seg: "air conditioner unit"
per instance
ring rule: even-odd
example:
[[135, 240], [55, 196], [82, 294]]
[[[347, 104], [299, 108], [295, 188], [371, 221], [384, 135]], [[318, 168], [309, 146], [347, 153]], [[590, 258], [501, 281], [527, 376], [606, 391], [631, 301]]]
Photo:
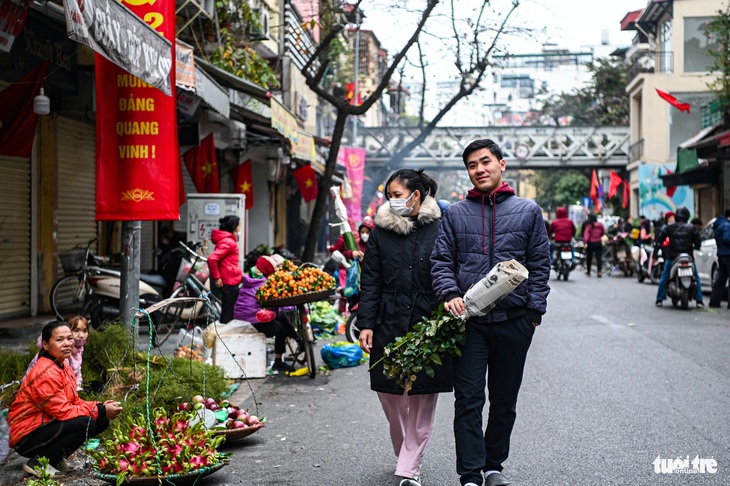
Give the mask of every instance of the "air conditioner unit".
[[266, 40], [270, 39], [270, 13], [268, 9], [264, 7], [260, 7], [252, 9], [253, 16], [259, 20], [259, 26], [251, 26], [250, 33], [256, 40]]

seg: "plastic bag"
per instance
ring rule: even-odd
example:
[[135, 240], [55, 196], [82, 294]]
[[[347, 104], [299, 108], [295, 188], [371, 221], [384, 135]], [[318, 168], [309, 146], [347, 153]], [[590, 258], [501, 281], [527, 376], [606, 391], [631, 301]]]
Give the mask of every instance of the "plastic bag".
[[346, 283], [343, 293], [344, 297], [351, 297], [359, 293], [359, 264], [356, 258], [354, 262], [347, 270]]
[[343, 342], [337, 342], [332, 344], [328, 344], [323, 347], [321, 351], [321, 356], [324, 362], [332, 369], [347, 367], [351, 367], [359, 365], [363, 357], [363, 352], [358, 344]]

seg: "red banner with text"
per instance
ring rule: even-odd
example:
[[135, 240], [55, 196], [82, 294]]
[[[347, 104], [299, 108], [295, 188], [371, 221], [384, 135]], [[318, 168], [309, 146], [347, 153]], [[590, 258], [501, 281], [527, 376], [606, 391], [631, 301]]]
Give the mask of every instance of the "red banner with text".
[[[101, 221], [142, 220], [179, 220], [180, 162], [177, 130], [174, 62], [170, 73], [173, 96], [168, 96], [96, 53], [95, 60], [96, 96], [96, 220]], [[123, 1], [124, 5], [172, 42], [173, 60], [175, 40], [175, 0], [158, 0], [154, 2]]]
[[351, 196], [348, 198], [343, 198], [348, 214], [349, 218], [357, 222], [362, 221], [362, 195], [366, 152], [364, 148], [348, 147], [340, 147], [337, 159], [339, 165], [343, 165], [346, 169], [346, 173], [351, 187]]

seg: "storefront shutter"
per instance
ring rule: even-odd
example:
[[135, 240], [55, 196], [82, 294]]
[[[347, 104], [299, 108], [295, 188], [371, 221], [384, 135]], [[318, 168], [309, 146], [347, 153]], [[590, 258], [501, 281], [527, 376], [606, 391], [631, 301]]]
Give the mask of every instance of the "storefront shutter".
[[[94, 125], [59, 117], [57, 122], [58, 130], [58, 198], [57, 221], [57, 251], [62, 252], [79, 245], [85, 246], [86, 242], [98, 235], [98, 226], [95, 220], [95, 130]], [[97, 244], [91, 247], [93, 252], [97, 252]], [[59, 275], [63, 274], [59, 262], [58, 267]]]
[[707, 187], [709, 188], [698, 189], [696, 193], [699, 202], [698, 207], [698, 217], [705, 223], [706, 223], [716, 216], [716, 212], [714, 203], [715, 187]]
[[16, 314], [27, 314], [30, 310], [31, 263], [31, 163], [29, 159], [24, 159], [0, 157], [0, 264], [2, 264], [3, 275], [0, 279], [0, 317]]
[[151, 271], [155, 268], [155, 221], [142, 221], [141, 224], [140, 259], [140, 269], [142, 273], [147, 273]]

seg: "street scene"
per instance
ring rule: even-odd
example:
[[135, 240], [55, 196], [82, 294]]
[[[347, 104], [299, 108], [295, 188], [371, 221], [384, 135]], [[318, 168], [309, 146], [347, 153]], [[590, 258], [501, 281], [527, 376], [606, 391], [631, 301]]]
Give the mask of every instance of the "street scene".
[[730, 484], [729, 368], [730, 272], [730, 5], [726, 0], [617, 0], [592, 6], [578, 0], [417, 0], [402, 3], [378, 0], [120, 0], [0, 0], [0, 260], [6, 272], [0, 280], [0, 485], [251, 484], [439, 486]]

